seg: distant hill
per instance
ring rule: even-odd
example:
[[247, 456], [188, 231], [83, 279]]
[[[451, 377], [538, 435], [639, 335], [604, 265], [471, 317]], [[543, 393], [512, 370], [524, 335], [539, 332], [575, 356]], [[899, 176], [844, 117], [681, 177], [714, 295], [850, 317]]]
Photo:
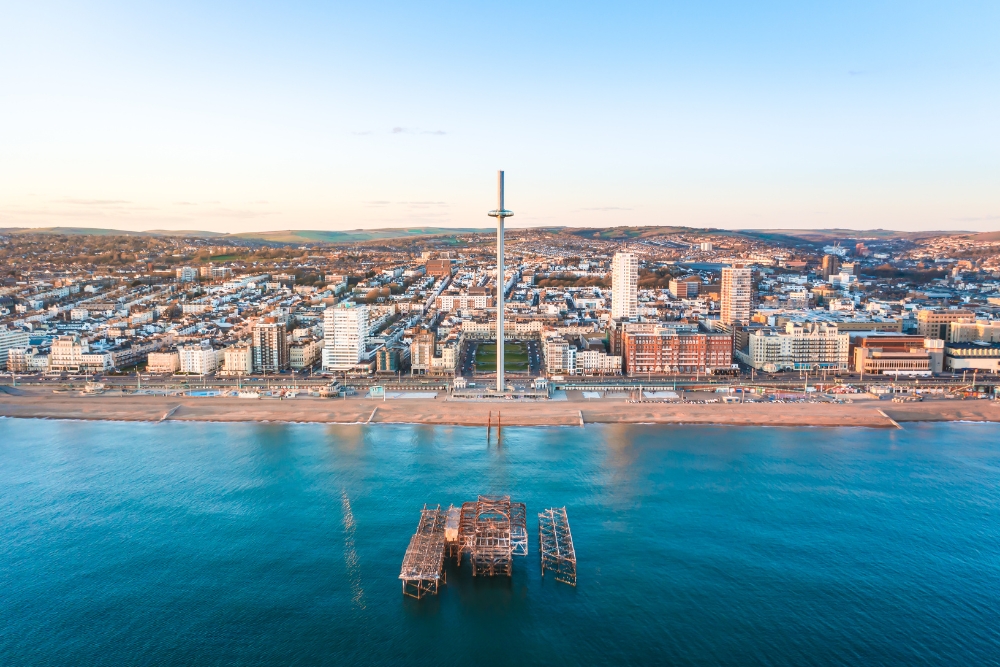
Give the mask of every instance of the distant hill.
[[488, 231], [481, 228], [454, 228], [418, 227], [410, 228], [333, 231], [315, 230], [288, 230], [264, 232], [251, 232], [235, 234], [230, 236], [242, 239], [276, 243], [306, 243], [310, 242], [333, 243], [344, 243], [384, 239], [474, 233]]
[[138, 236], [145, 236], [156, 235], [151, 232], [142, 232], [96, 228], [70, 227], [48, 227], [46, 228], [8, 228], [0, 229], [0, 233], [15, 234], [41, 234], [64, 235], [90, 235], [109, 236], [113, 235]]
[[915, 240], [945, 236], [956, 236], [970, 233], [962, 230], [941, 230], [910, 232], [880, 229], [866, 230], [832, 228], [830, 229], [802, 230], [790, 229], [760, 230], [740, 230], [740, 234], [765, 239], [795, 238], [812, 243], [823, 243], [847, 239], [910, 240]]
[[[708, 234], [751, 238], [794, 245], [805, 243], [813, 244], [864, 238], [886, 240], [895, 239], [916, 240], [941, 236], [967, 236], [981, 241], [1000, 240], [1000, 232], [975, 233], [962, 230], [909, 232], [882, 229], [862, 230], [833, 228], [809, 230], [801, 229], [751, 229], [735, 230], [673, 226], [624, 226], [620, 227], [541, 227], [533, 229], [611, 241], [619, 240], [650, 239], [678, 234]], [[276, 244], [345, 243], [416, 237], [445, 236], [458, 234], [493, 233], [490, 227], [470, 228], [416, 227], [343, 230], [283, 230], [230, 234], [199, 230], [161, 230], [129, 231], [109, 229], [76, 227], [51, 227], [47, 228], [12, 228], [0, 229], [0, 233], [17, 234], [30, 234], [160, 236], [218, 239], [222, 243], [228, 238]]]
[[135, 231], [95, 228], [71, 227], [50, 227], [48, 228], [1, 228], [0, 233], [17, 234], [88, 235], [111, 236], [163, 236], [197, 238], [211, 238], [223, 241], [227, 238], [235, 238], [266, 243], [294, 244], [299, 243], [345, 243], [385, 239], [489, 232], [484, 228], [447, 228], [431, 227], [364, 229], [340, 231], [312, 230], [286, 230], [262, 232], [249, 232], [233, 234], [198, 230], [157, 230]]

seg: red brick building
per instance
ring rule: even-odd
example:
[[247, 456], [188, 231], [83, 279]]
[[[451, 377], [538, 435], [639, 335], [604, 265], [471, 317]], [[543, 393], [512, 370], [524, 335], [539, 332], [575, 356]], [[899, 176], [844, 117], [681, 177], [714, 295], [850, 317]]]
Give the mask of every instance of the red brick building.
[[436, 277], [443, 277], [450, 276], [452, 271], [452, 263], [450, 259], [439, 259], [435, 260], [428, 260], [425, 267], [426, 275]]
[[623, 369], [628, 376], [643, 374], [704, 373], [730, 368], [732, 361], [732, 335], [725, 333], [708, 333], [689, 327], [672, 327], [655, 324], [630, 324], [622, 331]]

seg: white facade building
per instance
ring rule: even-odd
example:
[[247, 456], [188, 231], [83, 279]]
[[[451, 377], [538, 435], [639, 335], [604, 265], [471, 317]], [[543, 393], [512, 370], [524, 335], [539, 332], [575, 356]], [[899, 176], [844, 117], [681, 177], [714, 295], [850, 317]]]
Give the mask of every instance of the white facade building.
[[22, 348], [29, 346], [29, 337], [27, 333], [18, 329], [14, 329], [0, 328], [0, 369], [6, 369], [7, 365], [8, 350], [12, 348]]
[[253, 349], [251, 345], [245, 344], [236, 344], [224, 349], [224, 374], [229, 375], [250, 375], [253, 371]]
[[197, 280], [199, 275], [199, 270], [193, 267], [186, 266], [184, 267], [180, 267], [176, 269], [176, 277], [179, 282], [191, 282]]
[[179, 363], [179, 372], [183, 373], [202, 374], [214, 373], [218, 366], [219, 356], [219, 352], [209, 347], [205, 347], [198, 345], [191, 345], [178, 347]]
[[49, 372], [59, 373], [63, 372], [72, 373], [98, 373], [112, 369], [112, 361], [110, 353], [91, 353], [87, 341], [81, 341], [76, 335], [58, 336], [52, 344], [48, 368]]
[[750, 321], [753, 296], [752, 279], [752, 269], [748, 267], [733, 266], [722, 268], [720, 293], [721, 309], [720, 321], [724, 324], [730, 324]]
[[179, 354], [176, 352], [163, 352], [159, 353], [148, 353], [146, 371], [153, 374], [169, 374], [176, 373], [180, 368]]
[[638, 307], [637, 294], [638, 272], [638, 260], [633, 253], [619, 252], [614, 255], [612, 263], [612, 303], [611, 316], [615, 319], [628, 319], [636, 316]]
[[323, 370], [342, 371], [351, 370], [367, 359], [366, 344], [369, 328], [369, 308], [364, 305], [358, 305], [349, 302], [326, 309], [324, 316], [324, 345], [322, 363]]
[[744, 362], [760, 371], [771, 372], [786, 370], [811, 370], [824, 369], [836, 371], [847, 371], [849, 362], [849, 336], [847, 332], [839, 333], [836, 324], [815, 322], [803, 324], [788, 322], [785, 333], [766, 330], [750, 333], [747, 352], [736, 353]]

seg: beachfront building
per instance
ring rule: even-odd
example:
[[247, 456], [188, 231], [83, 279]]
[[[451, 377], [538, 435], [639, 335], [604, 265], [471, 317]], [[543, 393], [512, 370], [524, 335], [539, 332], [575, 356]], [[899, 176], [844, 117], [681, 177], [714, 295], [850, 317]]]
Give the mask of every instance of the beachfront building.
[[763, 328], [749, 331], [747, 338], [747, 348], [737, 353], [738, 358], [755, 369], [766, 372], [774, 372], [788, 370], [828, 370], [837, 372], [849, 370], [850, 334], [839, 332], [836, 324], [824, 322], [787, 322], [784, 332], [769, 328]]
[[1000, 373], [1000, 343], [979, 341], [977, 342], [949, 343], [944, 344], [944, 361], [945, 369], [954, 372], [974, 371], [975, 370], [992, 373]]
[[180, 360], [178, 352], [160, 352], [158, 353], [150, 353], [147, 358], [146, 372], [154, 374], [172, 374], [180, 371]]
[[577, 349], [561, 336], [555, 336], [547, 339], [543, 347], [543, 351], [545, 362], [545, 369], [548, 374], [555, 375], [576, 374], [576, 357]]
[[727, 333], [704, 332], [691, 325], [644, 324], [627, 324], [622, 331], [623, 369], [629, 376], [643, 374], [709, 373], [732, 368], [732, 335]]
[[13, 373], [36, 373], [46, 371], [48, 367], [48, 355], [43, 354], [35, 347], [13, 347], [8, 350], [7, 355], [7, 371]]
[[72, 334], [58, 337], [53, 341], [48, 361], [48, 372], [57, 373], [88, 374], [106, 372], [112, 368], [111, 354], [104, 352], [91, 352], [88, 343], [82, 340], [76, 335]]
[[414, 334], [410, 347], [410, 360], [411, 372], [418, 373], [426, 373], [432, 370], [436, 347], [436, 336], [433, 331], [421, 330]]
[[753, 303], [752, 268], [737, 265], [723, 268], [721, 273], [720, 296], [720, 319], [723, 324], [728, 325], [750, 321]]
[[179, 372], [202, 375], [214, 373], [217, 369], [220, 356], [220, 352], [209, 346], [195, 345], [188, 345], [178, 347]]
[[221, 374], [235, 376], [250, 375], [253, 371], [253, 361], [254, 355], [252, 346], [246, 343], [239, 343], [224, 349], [224, 368]]
[[324, 314], [324, 337], [325, 343], [322, 354], [322, 369], [328, 371], [342, 371], [355, 370], [359, 365], [368, 360], [366, 343], [369, 330], [369, 306], [359, 305], [347, 301], [332, 308], [327, 308]]
[[252, 339], [253, 359], [253, 368], [255, 372], [270, 372], [275, 373], [287, 369], [289, 364], [289, 355], [286, 325], [272, 317], [266, 317], [254, 326]]
[[614, 255], [612, 262], [612, 299], [611, 318], [616, 319], [628, 319], [633, 318], [637, 315], [638, 307], [637, 293], [638, 273], [638, 261], [634, 253], [619, 252]]
[[942, 372], [944, 365], [944, 342], [940, 339], [898, 334], [872, 332], [866, 335], [857, 335], [852, 338], [853, 350], [853, 363], [855, 372], [866, 374], [904, 376], [928, 376]]
[[8, 351], [12, 348], [26, 348], [29, 344], [29, 337], [27, 333], [18, 329], [9, 329], [5, 327], [0, 327], [0, 369], [6, 369], [8, 361]]
[[298, 370], [307, 369], [312, 367], [320, 357], [323, 346], [323, 340], [305, 340], [293, 344], [289, 346], [289, 365], [291, 369]]

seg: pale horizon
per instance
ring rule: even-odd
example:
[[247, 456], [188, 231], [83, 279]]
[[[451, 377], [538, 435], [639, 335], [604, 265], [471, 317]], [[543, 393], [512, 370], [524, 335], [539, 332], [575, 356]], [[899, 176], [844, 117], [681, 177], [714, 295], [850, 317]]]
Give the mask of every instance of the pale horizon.
[[497, 169], [505, 169], [512, 227], [676, 226], [730, 229], [857, 229], [992, 231], [1000, 229], [1000, 47], [993, 33], [1000, 17], [997, 4], [804, 7], [790, 2], [750, 8], [732, 2], [669, 6], [620, 5], [416, 7], [405, 4], [329, 7], [315, 3], [262, 7], [182, 2], [160, 8], [114, 3], [93, 7], [42, 2], [7, 7], [0, 41], [0, 228], [80, 227], [240, 232], [418, 227], [489, 227]]

